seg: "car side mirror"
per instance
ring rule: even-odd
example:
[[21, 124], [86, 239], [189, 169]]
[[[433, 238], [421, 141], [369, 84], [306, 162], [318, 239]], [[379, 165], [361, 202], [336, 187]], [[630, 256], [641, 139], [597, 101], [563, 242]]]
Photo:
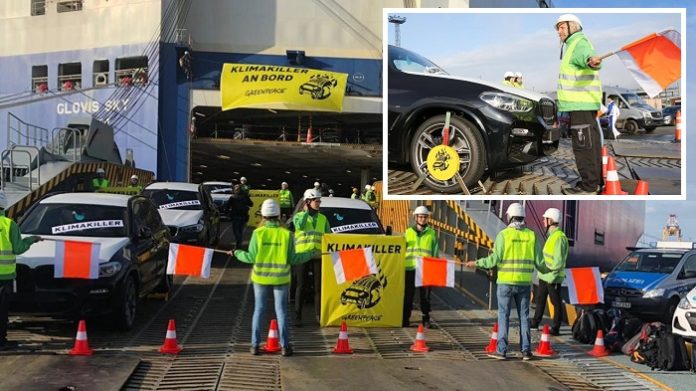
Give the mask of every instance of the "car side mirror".
[[386, 235], [391, 236], [393, 234], [393, 230], [392, 226], [387, 226], [385, 230]]

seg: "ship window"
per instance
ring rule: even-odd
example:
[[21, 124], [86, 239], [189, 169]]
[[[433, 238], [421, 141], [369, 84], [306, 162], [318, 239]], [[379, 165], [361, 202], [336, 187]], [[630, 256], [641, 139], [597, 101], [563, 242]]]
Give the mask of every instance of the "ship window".
[[595, 245], [599, 245], [603, 246], [605, 242], [604, 240], [605, 238], [605, 234], [604, 232], [600, 232], [596, 230], [595, 229], [594, 236], [594, 241]]
[[59, 64], [58, 69], [58, 89], [61, 91], [70, 91], [82, 88], [81, 71], [81, 63], [78, 62], [74, 63], [69, 63]]
[[31, 3], [31, 15], [34, 16], [45, 15], [46, 11], [46, 0], [32, 0]]
[[83, 0], [64, 0], [57, 2], [57, 12], [60, 13], [77, 11], [81, 11], [83, 8]]
[[577, 238], [577, 222], [578, 210], [577, 201], [565, 201], [565, 211], [563, 219], [564, 223], [564, 231], [567, 237], [570, 246], [574, 246], [574, 244]]
[[106, 86], [109, 84], [109, 60], [95, 60], [93, 64], [93, 86], [97, 87]]
[[136, 57], [129, 57], [116, 59], [115, 68], [116, 81], [119, 86], [129, 86], [133, 85], [138, 86], [142, 86], [148, 84], [148, 60], [147, 56], [138, 56]]
[[32, 90], [36, 93], [44, 93], [48, 91], [48, 65], [38, 65], [36, 66], [32, 66]]

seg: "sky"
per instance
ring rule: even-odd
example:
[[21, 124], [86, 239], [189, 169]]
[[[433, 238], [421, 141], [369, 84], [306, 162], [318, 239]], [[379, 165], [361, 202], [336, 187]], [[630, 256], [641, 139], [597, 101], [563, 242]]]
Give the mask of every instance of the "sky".
[[[521, 14], [517, 13], [446, 15], [439, 16], [407, 14], [407, 22], [401, 26], [401, 46], [418, 52], [436, 63], [452, 74], [500, 81], [505, 71], [523, 72], [525, 85], [539, 91], [554, 90], [558, 72], [560, 44], [553, 26], [557, 17], [564, 12], [561, 8], [686, 8], [687, 76], [685, 90], [690, 101], [696, 98], [695, 73], [689, 73], [696, 63], [696, 0], [553, 0], [555, 14]], [[596, 14], [576, 12], [583, 23], [584, 30], [598, 53], [607, 53], [647, 34], [669, 28], [674, 28], [682, 33], [679, 18], [669, 14]], [[669, 214], [676, 213], [684, 236], [696, 241], [696, 194], [696, 152], [690, 153], [687, 149], [687, 201], [646, 201], [645, 233], [655, 237], [660, 236]], [[604, 83], [632, 88], [637, 86], [615, 55], [605, 60], [600, 76]], [[696, 142], [688, 130], [683, 130], [683, 142]], [[686, 111], [687, 117], [696, 118], [693, 104], [688, 104]], [[394, 29], [389, 25], [389, 43], [393, 45]]]

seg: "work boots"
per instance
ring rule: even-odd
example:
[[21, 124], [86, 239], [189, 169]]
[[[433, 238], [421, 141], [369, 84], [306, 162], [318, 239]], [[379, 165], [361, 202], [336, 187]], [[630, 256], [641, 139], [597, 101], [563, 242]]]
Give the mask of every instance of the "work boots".
[[429, 329], [432, 328], [432, 324], [431, 324], [429, 315], [423, 315], [422, 318], [422, 322], [423, 326]]

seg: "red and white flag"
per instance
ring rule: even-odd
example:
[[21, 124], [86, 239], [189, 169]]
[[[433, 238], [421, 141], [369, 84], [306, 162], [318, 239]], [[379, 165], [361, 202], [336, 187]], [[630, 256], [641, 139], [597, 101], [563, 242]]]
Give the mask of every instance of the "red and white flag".
[[445, 259], [426, 257], [417, 257], [416, 262], [415, 287], [427, 286], [450, 287], [454, 287], [455, 267], [454, 263]]
[[342, 284], [346, 282], [350, 282], [371, 274], [377, 274], [378, 272], [371, 247], [360, 248], [336, 252], [332, 252], [331, 256], [337, 284]]
[[55, 241], [55, 251], [54, 278], [68, 278], [99, 279], [99, 256], [101, 244], [97, 243], [74, 241]]
[[681, 78], [681, 34], [674, 30], [666, 30], [658, 33], [654, 33], [626, 45], [620, 49], [617, 53], [621, 60], [644, 91], [653, 98], [670, 85]]
[[604, 303], [604, 295], [599, 268], [597, 267], [585, 267], [581, 268], [570, 268], [565, 270], [570, 302], [572, 304], [584, 305]]
[[167, 274], [180, 275], [189, 275], [198, 277], [209, 278], [210, 273], [210, 269], [213, 253], [213, 249], [202, 247], [171, 243], [169, 248], [169, 252], [167, 268]]

